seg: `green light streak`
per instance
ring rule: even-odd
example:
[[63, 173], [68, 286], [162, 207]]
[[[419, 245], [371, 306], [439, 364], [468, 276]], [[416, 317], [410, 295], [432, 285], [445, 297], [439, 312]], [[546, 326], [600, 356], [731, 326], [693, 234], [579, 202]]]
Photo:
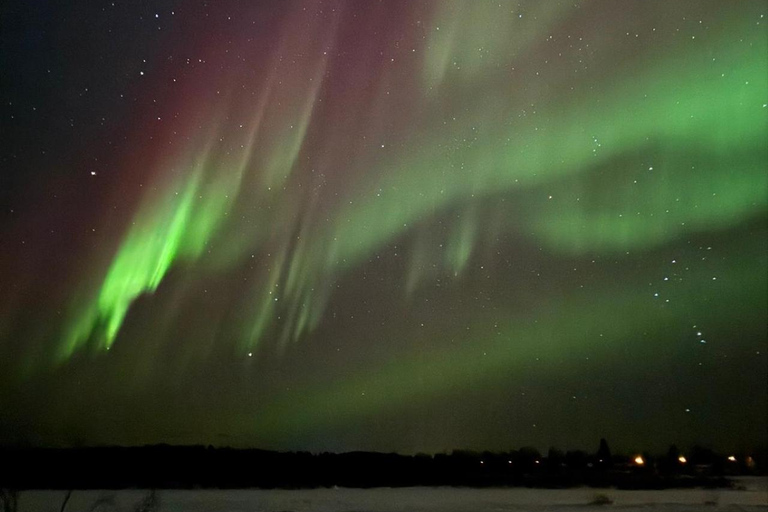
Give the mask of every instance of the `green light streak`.
[[206, 163], [203, 159], [195, 168], [181, 192], [162, 199], [145, 208], [137, 217], [108, 271], [96, 300], [76, 322], [65, 339], [59, 358], [67, 358], [94, 333], [97, 328], [101, 330], [98, 341], [101, 348], [109, 348], [116, 338], [130, 305], [138, 296], [155, 291], [175, 261], [182, 259], [193, 259], [199, 257], [209, 240], [226, 216], [226, 202], [228, 194], [235, 193], [238, 181], [237, 173], [225, 174], [221, 182], [211, 184], [206, 192], [210, 194], [206, 197], [202, 195], [202, 179]]

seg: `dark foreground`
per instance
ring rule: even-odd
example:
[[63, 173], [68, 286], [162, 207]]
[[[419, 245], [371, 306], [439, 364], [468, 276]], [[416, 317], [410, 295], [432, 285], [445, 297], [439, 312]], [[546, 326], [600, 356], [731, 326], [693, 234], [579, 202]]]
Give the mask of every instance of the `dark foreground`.
[[284, 488], [291, 489], [345, 487], [355, 488], [433, 486], [568, 488], [580, 486], [623, 489], [726, 488], [732, 485], [728, 477], [760, 472], [761, 465], [749, 457], [733, 460], [710, 453], [694, 454], [682, 464], [676, 456], [653, 458], [646, 456], [638, 463], [635, 458], [601, 454], [589, 455], [582, 452], [551, 453], [545, 458], [533, 450], [525, 449], [504, 453], [455, 452], [448, 454], [410, 456], [364, 452], [337, 454], [284, 453], [260, 450], [240, 450], [205, 447], [162, 446], [111, 448], [0, 450], [0, 489], [124, 489], [129, 488], [174, 489], [208, 488], [229, 489], [256, 488]]

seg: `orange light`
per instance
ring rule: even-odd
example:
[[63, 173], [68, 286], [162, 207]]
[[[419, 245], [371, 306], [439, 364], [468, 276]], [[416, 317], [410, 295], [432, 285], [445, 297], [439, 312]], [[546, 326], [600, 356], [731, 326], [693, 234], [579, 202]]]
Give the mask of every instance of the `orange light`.
[[646, 463], [645, 462], [642, 456], [639, 455], [635, 457], [634, 461], [636, 465], [642, 466]]
[[732, 455], [728, 457], [728, 461], [732, 462], [736, 462], [736, 460], [735, 456]]
[[678, 461], [682, 464], [686, 464], [687, 463], [687, 459], [683, 456], [682, 455], [678, 457]]

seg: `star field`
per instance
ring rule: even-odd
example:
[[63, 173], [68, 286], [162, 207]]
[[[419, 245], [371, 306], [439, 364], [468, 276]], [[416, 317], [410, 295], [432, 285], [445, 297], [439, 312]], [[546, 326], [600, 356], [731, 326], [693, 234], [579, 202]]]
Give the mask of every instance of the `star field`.
[[225, 2], [110, 3], [72, 8], [26, 5], [3, 9], [2, 127], [0, 187], [0, 408], [9, 413], [0, 425], [0, 442], [64, 445], [87, 444], [193, 443], [310, 450], [440, 451], [454, 448], [501, 449], [522, 445], [588, 447], [602, 436], [626, 450], [704, 443], [726, 451], [765, 445], [768, 363], [768, 37], [765, 2], [642, 2], [424, 1], [360, 2], [314, 0]]

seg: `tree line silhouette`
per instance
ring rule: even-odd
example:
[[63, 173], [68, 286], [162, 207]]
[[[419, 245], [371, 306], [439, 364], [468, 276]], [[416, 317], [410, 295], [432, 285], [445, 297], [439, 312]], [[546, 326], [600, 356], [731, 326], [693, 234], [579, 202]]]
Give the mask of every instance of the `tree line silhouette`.
[[137, 447], [97, 447], [56, 449], [34, 448], [0, 448], [0, 488], [18, 489], [155, 488], [278, 488], [409, 486], [522, 486], [551, 488], [581, 486], [632, 488], [656, 488], [710, 486], [728, 486], [728, 475], [765, 473], [765, 451], [756, 454], [722, 455], [701, 447], [694, 448], [685, 456], [673, 445], [665, 455], [654, 457], [649, 454], [616, 455], [611, 452], [604, 438], [596, 452], [549, 450], [545, 456], [533, 447], [505, 452], [481, 452], [457, 450], [450, 453], [405, 455], [393, 453], [361, 452], [338, 453], [280, 452], [252, 449], [160, 445]]

